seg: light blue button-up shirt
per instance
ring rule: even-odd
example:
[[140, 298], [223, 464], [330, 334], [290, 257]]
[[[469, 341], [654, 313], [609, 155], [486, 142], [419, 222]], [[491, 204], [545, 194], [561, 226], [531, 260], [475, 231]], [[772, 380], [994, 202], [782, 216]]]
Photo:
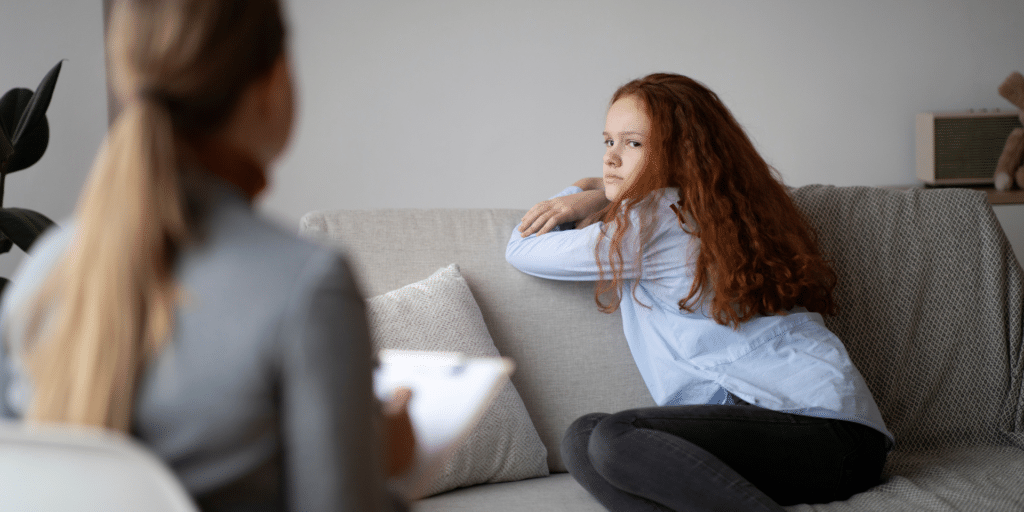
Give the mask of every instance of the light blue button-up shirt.
[[[635, 362], [655, 402], [660, 405], [722, 403], [728, 392], [752, 404], [781, 412], [854, 421], [879, 430], [894, 442], [860, 372], [853, 364], [841, 341], [825, 327], [822, 316], [797, 307], [785, 315], [756, 316], [735, 328], [715, 323], [706, 307], [691, 313], [679, 309], [678, 302], [690, 293], [699, 241], [684, 230], [670, 206], [678, 201], [678, 189], [670, 188], [655, 192], [650, 199], [657, 202], [651, 235], [643, 248], [642, 265], [637, 265], [638, 229], [632, 229], [622, 238], [623, 280], [620, 305], [625, 335]], [[525, 273], [546, 279], [583, 281], [600, 279], [594, 249], [599, 242], [605, 251], [613, 226], [597, 223], [581, 229], [559, 229], [543, 235], [523, 238], [517, 228], [512, 234], [506, 250], [506, 261]], [[554, 198], [583, 191], [577, 187], [568, 187]], [[641, 225], [640, 214], [634, 209], [630, 219], [633, 226]], [[606, 261], [605, 276], [610, 275]]]

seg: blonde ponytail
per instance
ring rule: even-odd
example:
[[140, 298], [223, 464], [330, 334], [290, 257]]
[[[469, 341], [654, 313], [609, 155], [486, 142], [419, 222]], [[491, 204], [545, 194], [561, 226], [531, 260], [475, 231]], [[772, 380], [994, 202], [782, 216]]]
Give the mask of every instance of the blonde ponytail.
[[[128, 430], [137, 371], [160, 347], [170, 333], [176, 294], [172, 274], [173, 256], [188, 239], [173, 128], [168, 111], [157, 99], [141, 98], [132, 102], [112, 128], [93, 169], [77, 210], [78, 228], [62, 262], [45, 284], [33, 310], [37, 316], [29, 322], [29, 343], [37, 348], [30, 353], [27, 361], [34, 377], [35, 395], [27, 418], [32, 420], [92, 425]], [[48, 303], [54, 309], [48, 322], [41, 321]]]
[[191, 145], [213, 135], [230, 118], [245, 87], [269, 72], [284, 50], [285, 26], [277, 0], [122, 0], [114, 3], [107, 42], [112, 82], [128, 106], [111, 128], [96, 160], [77, 208], [77, 228], [66, 252], [29, 306], [23, 352], [32, 378], [33, 396], [26, 416], [29, 420], [101, 426], [126, 431], [130, 428], [136, 383], [147, 362], [165, 345], [171, 333], [178, 294], [173, 274], [176, 255], [191, 239], [199, 221], [191, 207], [196, 199], [195, 181], [188, 176], [182, 157]]

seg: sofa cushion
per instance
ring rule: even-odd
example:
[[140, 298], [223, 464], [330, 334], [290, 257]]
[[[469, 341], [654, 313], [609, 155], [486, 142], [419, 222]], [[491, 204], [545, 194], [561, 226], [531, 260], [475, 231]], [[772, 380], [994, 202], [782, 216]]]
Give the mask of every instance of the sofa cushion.
[[605, 512], [605, 508], [582, 487], [567, 473], [559, 473], [547, 477], [515, 482], [468, 487], [428, 498], [415, 503], [412, 508], [412, 512], [501, 512], [542, 511]]
[[[884, 484], [854, 496], [845, 501], [811, 505], [804, 504], [785, 507], [788, 512], [860, 512], [864, 511], [915, 512], [926, 510], [935, 512], [982, 511], [1016, 512], [1023, 509], [1019, 475], [1024, 474], [1024, 459], [1010, 447], [981, 447], [918, 453], [904, 463], [904, 474], [893, 476]], [[412, 512], [509, 512], [526, 510], [551, 511], [597, 512], [606, 510], [567, 474], [561, 473], [549, 477], [510, 483], [468, 487], [428, 498], [414, 504]], [[993, 464], [992, 460], [1010, 460], [1010, 465]]]
[[935, 512], [981, 511], [988, 512], [1018, 512], [1024, 509], [1024, 491], [1021, 486], [1024, 473], [1024, 457], [1018, 448], [1006, 446], [978, 446], [900, 454], [898, 463], [899, 473], [890, 475], [885, 483], [858, 494], [845, 501], [812, 505], [803, 504], [786, 507], [788, 512], [858, 512], [862, 511], [917, 512], [924, 510]]
[[[478, 307], [457, 266], [453, 264], [439, 270], [426, 279], [368, 300], [368, 313], [371, 336], [376, 350], [385, 349], [457, 351], [472, 357], [498, 356]], [[546, 451], [513, 384], [508, 382], [478, 423], [444, 464], [421, 496], [427, 496], [459, 487], [487, 482], [503, 482], [547, 475]]]

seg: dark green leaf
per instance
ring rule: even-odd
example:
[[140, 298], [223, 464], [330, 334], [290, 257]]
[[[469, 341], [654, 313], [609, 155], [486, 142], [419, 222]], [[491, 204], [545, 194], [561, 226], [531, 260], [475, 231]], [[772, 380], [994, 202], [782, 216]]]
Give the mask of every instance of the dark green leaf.
[[63, 62], [59, 61], [44, 77], [39, 84], [27, 107], [20, 118], [18, 125], [11, 138], [13, 144], [18, 151], [23, 136], [31, 132], [33, 126], [38, 123], [45, 122], [45, 113], [50, 103], [55, 85]]
[[5, 172], [3, 169], [3, 165], [8, 158], [13, 154], [14, 150], [6, 133], [1, 124], [0, 126], [0, 172]]
[[32, 245], [45, 229], [54, 225], [54, 222], [45, 216], [35, 211], [19, 208], [0, 208], [0, 231], [23, 251], [28, 252]]
[[27, 131], [23, 133], [19, 144], [15, 145], [15, 151], [13, 155], [7, 163], [5, 172], [9, 174], [29, 167], [36, 163], [43, 155], [47, 149], [49, 132], [47, 118], [44, 116], [37, 122], [29, 127]]
[[[3, 167], [2, 172], [6, 174], [23, 169], [33, 164], [40, 159], [46, 148], [48, 141], [48, 124], [44, 116], [42, 123], [37, 123], [33, 132], [44, 129], [46, 133], [26, 133], [17, 147], [13, 143], [13, 137], [10, 138], [12, 152]], [[0, 129], [9, 136], [14, 133], [19, 122], [30, 103], [34, 92], [25, 88], [15, 88], [7, 92], [0, 99]]]
[[[28, 89], [22, 88], [13, 89], [0, 98], [0, 130], [7, 139], [13, 152], [0, 160], [6, 162], [0, 170], [5, 174], [26, 168], [36, 163], [43, 155], [47, 147], [49, 134], [48, 123], [45, 113], [49, 105], [62, 64], [58, 62], [44, 77], [34, 93]], [[0, 157], [4, 153], [3, 142], [0, 139]]]
[[[24, 88], [16, 88], [10, 90], [0, 98], [0, 128], [9, 143], [21, 117], [33, 95], [31, 90]], [[11, 152], [15, 151], [11, 142]]]

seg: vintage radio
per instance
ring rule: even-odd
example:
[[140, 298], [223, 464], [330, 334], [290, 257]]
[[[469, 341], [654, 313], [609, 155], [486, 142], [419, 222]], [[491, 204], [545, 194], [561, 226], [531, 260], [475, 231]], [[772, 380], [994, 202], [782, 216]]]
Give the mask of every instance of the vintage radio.
[[1006, 140], [1012, 130], [1022, 126], [1018, 111], [997, 109], [989, 111], [936, 112], [918, 113], [916, 119], [916, 162], [918, 179], [933, 185], [990, 185], [994, 183], [993, 174]]

